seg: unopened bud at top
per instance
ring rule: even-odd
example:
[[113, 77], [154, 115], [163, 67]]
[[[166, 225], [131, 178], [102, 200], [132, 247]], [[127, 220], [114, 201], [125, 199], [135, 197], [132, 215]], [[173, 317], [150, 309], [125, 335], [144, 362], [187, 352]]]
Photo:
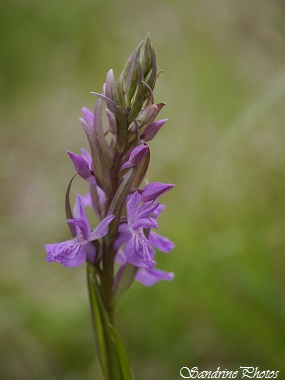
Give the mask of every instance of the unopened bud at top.
[[[122, 93], [124, 97], [127, 109], [131, 111], [134, 102], [133, 98], [136, 93], [136, 98], [135, 100], [136, 104], [143, 103], [149, 93], [149, 89], [145, 86], [142, 86], [142, 80], [152, 89], [154, 88], [156, 80], [157, 69], [154, 49], [150, 41], [150, 37], [148, 35], [136, 48], [128, 60], [119, 78], [117, 89], [118, 93]], [[140, 102], [137, 97], [139, 91]]]

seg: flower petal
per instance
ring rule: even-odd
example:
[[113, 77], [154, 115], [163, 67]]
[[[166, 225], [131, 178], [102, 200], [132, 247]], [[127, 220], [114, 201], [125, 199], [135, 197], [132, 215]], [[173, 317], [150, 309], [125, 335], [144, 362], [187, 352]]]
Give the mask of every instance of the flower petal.
[[129, 167], [135, 166], [139, 164], [142, 160], [146, 153], [148, 152], [149, 148], [147, 145], [140, 145], [142, 146], [138, 146], [133, 149], [127, 162], [126, 162], [122, 165], [121, 170], [123, 170]]
[[135, 217], [137, 213], [138, 208], [138, 204], [140, 199], [138, 192], [135, 192], [128, 202], [126, 206], [127, 212], [128, 221], [129, 225], [131, 225], [135, 219]]
[[175, 246], [175, 244], [167, 238], [160, 235], [152, 231], [150, 231], [148, 238], [150, 243], [156, 248], [161, 251], [165, 253], [169, 253]]
[[83, 117], [85, 121], [88, 125], [89, 127], [93, 129], [94, 123], [94, 115], [88, 108], [84, 107], [82, 109]]
[[157, 198], [173, 188], [174, 186], [174, 184], [166, 184], [158, 182], [154, 182], [146, 185], [141, 194], [141, 197], [143, 201], [153, 201], [157, 199]]
[[158, 207], [153, 211], [152, 216], [155, 218], [157, 218], [160, 214], [166, 207], [164, 204], [161, 204], [159, 203]]
[[81, 155], [83, 159], [87, 162], [90, 170], [93, 170], [92, 165], [92, 159], [90, 154], [86, 149], [82, 148], [81, 149]]
[[88, 163], [84, 158], [79, 155], [73, 153], [69, 151], [67, 151], [68, 155], [69, 155], [72, 162], [74, 166], [76, 171], [81, 177], [85, 179], [89, 177], [91, 175], [90, 170]]
[[109, 225], [111, 222], [115, 217], [114, 215], [110, 215], [106, 217], [99, 223], [99, 224], [92, 232], [89, 236], [89, 241], [96, 240], [101, 237], [105, 236], [108, 233]]
[[81, 219], [85, 225], [81, 227], [81, 226], [75, 223], [71, 223], [81, 228], [83, 235], [85, 240], [87, 240], [91, 230], [91, 226], [90, 225], [89, 220], [85, 211], [85, 204], [84, 202], [88, 199], [85, 197], [83, 197], [79, 194], [77, 194], [75, 203], [73, 211], [74, 217], [74, 219]]
[[[138, 211], [138, 213], [136, 217], [136, 220], [142, 218], [146, 217], [152, 213], [159, 205], [159, 203], [157, 203], [153, 204], [152, 202], [149, 202], [142, 204]], [[153, 205], [150, 207], [148, 207], [149, 204]]]
[[[67, 223], [71, 224], [75, 226], [76, 232], [77, 237], [82, 239], [82, 235], [85, 241], [89, 240], [88, 239], [89, 233], [90, 232], [88, 226], [86, 226], [85, 222], [80, 218], [74, 218], [72, 219], [67, 219]], [[81, 236], [81, 232], [82, 234]]]
[[86, 253], [86, 255], [89, 261], [93, 263], [95, 262], [96, 256], [96, 249], [92, 243], [86, 243], [88, 244], [84, 244], [84, 249]]
[[83, 203], [84, 208], [87, 207], [91, 207], [92, 209], [92, 202], [90, 193], [88, 193], [82, 196], [81, 194], [82, 205]]
[[153, 259], [154, 253], [145, 236], [143, 235], [136, 234], [126, 243], [124, 251], [126, 259], [129, 263], [135, 266], [143, 268], [148, 268], [153, 269], [156, 263]]
[[119, 250], [118, 251], [115, 258], [116, 263], [117, 263], [121, 266], [126, 264], [126, 259], [123, 251], [121, 249]]
[[114, 243], [114, 250], [116, 251], [125, 243], [131, 238], [131, 233], [129, 232], [127, 233], [118, 233], [118, 235]]
[[160, 281], [164, 280], [168, 281], [172, 281], [174, 278], [174, 273], [170, 272], [166, 272], [161, 270], [153, 269], [154, 270], [140, 268], [138, 271], [135, 278], [136, 280], [146, 286], [151, 286]]
[[137, 230], [140, 228], [158, 228], [157, 222], [156, 219], [152, 218], [148, 217], [150, 218], [141, 218], [137, 220], [132, 224], [131, 228], [136, 231]]
[[68, 240], [60, 243], [49, 244], [45, 245], [45, 249], [47, 253], [46, 262], [58, 262], [67, 267], [74, 267], [78, 266], [83, 263], [86, 259], [86, 253], [83, 248], [81, 243], [77, 239]]

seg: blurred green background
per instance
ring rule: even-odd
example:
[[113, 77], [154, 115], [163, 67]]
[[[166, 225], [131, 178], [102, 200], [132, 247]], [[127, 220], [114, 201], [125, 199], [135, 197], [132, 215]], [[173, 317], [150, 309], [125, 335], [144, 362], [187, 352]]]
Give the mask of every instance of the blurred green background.
[[[279, 378], [285, 377], [285, 215], [285, 23], [285, 3], [281, 0], [203, 0], [111, 1], [105, 0], [60, 1], [12, 0], [1, 4], [0, 25], [1, 200], [0, 313], [0, 378], [4, 380], [62, 380], [101, 379], [94, 346], [87, 298], [84, 267], [69, 269], [45, 262], [44, 244], [69, 238], [64, 211], [65, 188], [74, 171], [65, 150], [78, 151], [87, 145], [78, 121], [82, 106], [93, 107], [95, 100], [88, 92], [100, 90], [109, 68], [113, 68], [118, 76], [126, 60], [139, 41], [149, 32], [156, 49], [159, 68], [165, 71], [156, 85], [155, 100], [168, 103], [160, 115], [170, 120], [151, 144], [152, 160], [148, 180], [176, 183], [175, 189], [163, 198], [168, 210], [160, 217], [160, 232], [176, 242], [176, 249], [169, 255], [158, 254], [158, 267], [176, 272], [174, 283], [160, 283], [149, 289], [135, 283], [117, 309], [118, 330], [129, 351], [137, 380], [178, 379], [181, 366], [214, 369], [218, 366], [235, 370], [244, 365], [281, 371]], [[88, 189], [78, 179], [73, 191], [84, 192]]]

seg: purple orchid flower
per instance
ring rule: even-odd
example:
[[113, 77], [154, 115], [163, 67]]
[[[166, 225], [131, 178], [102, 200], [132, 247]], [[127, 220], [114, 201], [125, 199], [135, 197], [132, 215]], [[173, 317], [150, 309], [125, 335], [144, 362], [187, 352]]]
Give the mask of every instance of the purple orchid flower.
[[[147, 286], [151, 286], [158, 282], [163, 281], [171, 281], [173, 280], [175, 276], [173, 272], [168, 272], [156, 269], [140, 268], [139, 268], [136, 274], [135, 279], [137, 281], [141, 283], [142, 285]], [[122, 250], [120, 249], [117, 253], [116, 257], [116, 261], [119, 265], [118, 273], [127, 263], [125, 256]]]
[[92, 166], [92, 160], [90, 155], [83, 147], [81, 150], [81, 155], [78, 155], [68, 151], [67, 152], [72, 162], [77, 173], [85, 180], [91, 184], [96, 185], [97, 185]]
[[143, 229], [158, 228], [156, 220], [153, 216], [157, 216], [161, 210], [156, 212], [160, 205], [158, 202], [141, 202], [141, 198], [138, 192], [135, 192], [127, 203], [127, 223], [121, 223], [119, 227], [119, 234], [115, 244], [115, 250], [118, 250], [122, 244], [126, 243], [124, 250], [126, 261], [135, 266], [152, 270], [155, 266], [154, 256], [155, 254], [153, 246], [163, 252], [168, 253], [174, 248], [174, 244], [168, 239], [152, 231], [149, 232], [148, 237], [146, 237]]
[[99, 239], [107, 234], [110, 222], [115, 218], [112, 214], [103, 219], [96, 228], [92, 231], [89, 221], [84, 208], [84, 203], [90, 205], [90, 199], [84, 198], [80, 195], [77, 195], [74, 210], [74, 219], [68, 219], [67, 222], [73, 225], [75, 237], [73, 239], [58, 243], [48, 244], [44, 246], [47, 253], [46, 262], [58, 262], [67, 267], [75, 267], [80, 265], [85, 261], [87, 256], [95, 260], [95, 247], [89, 242]]

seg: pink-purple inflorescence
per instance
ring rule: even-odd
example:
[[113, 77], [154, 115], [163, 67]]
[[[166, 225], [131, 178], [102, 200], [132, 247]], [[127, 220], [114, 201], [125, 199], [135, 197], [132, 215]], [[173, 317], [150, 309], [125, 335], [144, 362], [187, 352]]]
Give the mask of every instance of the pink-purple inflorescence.
[[[154, 138], [167, 119], [155, 120], [165, 103], [154, 104], [153, 90], [158, 76], [155, 53], [148, 35], [138, 46], [128, 60], [117, 82], [114, 78], [113, 71], [109, 71], [101, 94], [91, 93], [97, 97], [94, 113], [83, 107], [83, 116], [80, 120], [89, 144], [90, 153], [83, 148], [80, 155], [67, 151], [77, 174], [89, 184], [89, 193], [84, 196], [77, 194], [73, 213], [69, 205], [69, 193], [72, 179], [68, 188], [66, 203], [67, 222], [73, 235], [72, 239], [60, 243], [46, 244], [47, 262], [58, 262], [67, 267], [76, 267], [87, 261], [91, 265], [103, 276], [107, 272], [113, 287], [117, 286], [127, 266], [134, 267], [133, 278], [148, 287], [161, 280], [173, 280], [173, 273], [156, 269], [155, 249], [168, 254], [175, 246], [170, 240], [154, 231], [158, 229], [157, 217], [165, 207], [156, 200], [175, 185], [155, 182], [142, 185], [147, 171], [150, 159], [150, 150], [147, 143]], [[92, 208], [98, 220], [98, 227], [92, 228], [85, 210], [86, 206]], [[103, 117], [103, 104], [107, 107], [104, 126]], [[110, 278], [110, 267], [112, 274]]]

